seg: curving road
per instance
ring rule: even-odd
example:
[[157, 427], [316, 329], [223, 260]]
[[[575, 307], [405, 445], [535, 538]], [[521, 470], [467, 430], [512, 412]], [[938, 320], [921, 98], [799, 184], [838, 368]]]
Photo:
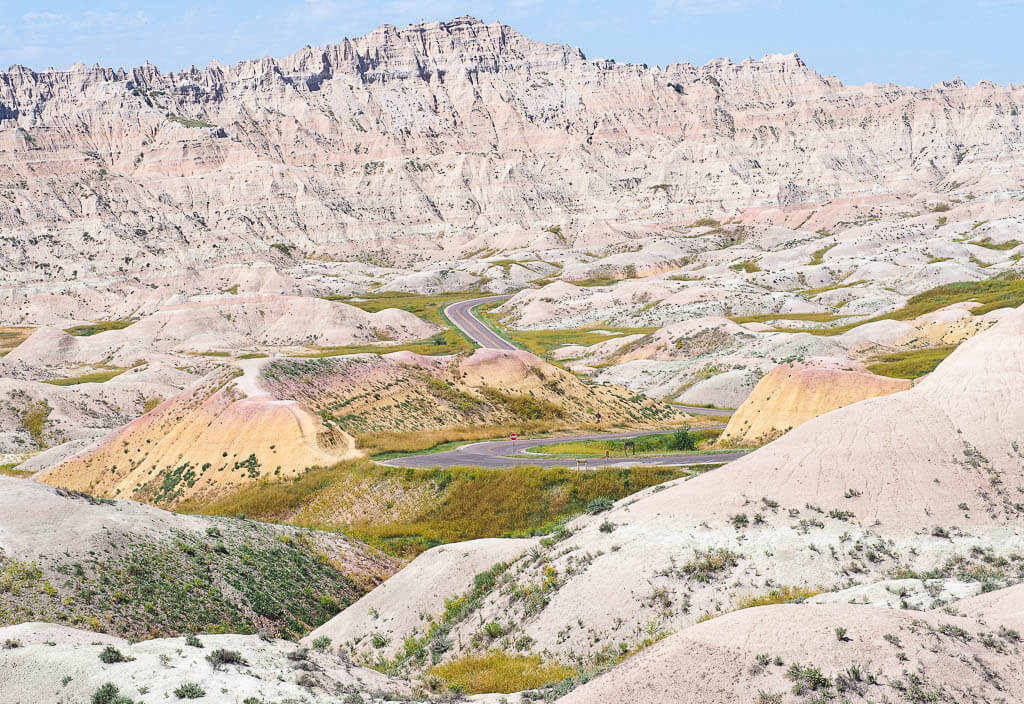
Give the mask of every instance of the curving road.
[[474, 342], [481, 347], [491, 349], [515, 350], [519, 348], [497, 334], [472, 313], [472, 309], [481, 304], [504, 300], [510, 297], [509, 295], [496, 295], [462, 301], [450, 305], [445, 308], [444, 312], [447, 317], [457, 328]]
[[[651, 434], [651, 431], [635, 432], [607, 433], [518, 440], [514, 442], [508, 440], [481, 442], [465, 445], [450, 451], [419, 455], [410, 455], [381, 463], [392, 466], [425, 468], [436, 467], [475, 466], [495, 468], [508, 468], [524, 465], [555, 467], [573, 466], [576, 462], [572, 459], [551, 459], [538, 454], [525, 453], [525, 448], [574, 441], [580, 441], [631, 438]], [[744, 456], [745, 451], [678, 455], [595, 458], [586, 458], [588, 467], [607, 465], [640, 464], [668, 466], [727, 463]]]
[[[380, 463], [392, 466], [427, 468], [433, 467], [474, 466], [496, 468], [509, 468], [522, 465], [565, 466], [575, 464], [574, 460], [565, 458], [555, 459], [525, 452], [525, 448], [574, 441], [633, 438], [651, 433], [651, 431], [590, 434], [510, 441], [506, 440], [471, 443], [449, 451], [407, 456]], [[484, 348], [510, 350], [519, 349], [495, 332], [474, 315], [473, 309], [480, 304], [507, 299], [509, 295], [497, 295], [461, 301], [447, 306], [444, 311], [449, 321], [474, 342]], [[746, 451], [733, 452], [635, 457], [586, 458], [588, 467], [621, 464], [641, 464], [671, 466], [726, 463], [742, 457]], [[731, 415], [733, 410], [711, 409], [674, 404], [679, 410], [696, 415]], [[724, 428], [717, 425], [709, 428]]]

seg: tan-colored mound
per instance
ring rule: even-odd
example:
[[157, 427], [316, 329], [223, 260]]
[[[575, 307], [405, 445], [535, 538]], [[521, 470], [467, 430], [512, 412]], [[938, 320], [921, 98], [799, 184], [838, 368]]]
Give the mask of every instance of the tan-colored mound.
[[886, 395], [910, 388], [912, 382], [875, 375], [849, 363], [832, 360], [819, 359], [801, 363], [787, 363], [778, 366], [761, 379], [753, 391], [731, 418], [719, 441], [721, 445], [747, 446], [762, 445], [817, 416], [868, 398]]
[[[1018, 619], [1003, 620], [995, 611], [984, 620], [951, 616], [940, 611], [910, 612], [860, 605], [782, 605], [748, 609], [693, 626], [657, 644], [559, 700], [565, 704], [604, 702], [651, 704], [786, 702], [807, 701], [793, 690], [802, 683], [805, 695], [826, 702], [841, 694], [841, 701], [1020, 701], [1024, 696], [1024, 673], [1019, 656], [1019, 635], [1004, 629], [1016, 629]], [[975, 603], [1011, 602], [1018, 613], [1024, 606], [1024, 587], [1016, 586], [970, 600]], [[822, 680], [809, 673], [801, 678], [795, 668], [816, 668]], [[768, 662], [760, 663], [757, 656], [768, 656]], [[836, 628], [846, 629], [841, 640]]]
[[312, 466], [325, 466], [356, 455], [352, 438], [324, 425], [320, 419], [296, 401], [271, 396], [258, 387], [255, 377], [263, 359], [243, 363], [246, 368], [241, 378], [234, 369], [217, 373], [120, 429], [96, 446], [52, 467], [41, 475], [40, 481], [101, 495], [174, 505], [191, 498], [214, 498], [263, 477], [291, 477]]
[[[579, 518], [536, 550], [522, 553], [474, 612], [450, 625], [449, 638], [455, 643], [445, 659], [486, 651], [487, 641], [475, 636], [488, 621], [499, 622], [513, 641], [530, 638], [532, 652], [599, 663], [617, 655], [623, 641], [632, 647], [654, 634], [692, 625], [703, 615], [725, 614], [747, 597], [763, 595], [784, 584], [815, 591], [880, 581], [899, 575], [1008, 584], [1018, 578], [1024, 539], [1018, 528], [1024, 511], [1017, 487], [1024, 487], [1024, 455], [1019, 432], [1024, 420], [1024, 312], [1017, 309], [994, 326], [960, 345], [933, 373], [907, 391], [862, 401], [817, 417], [757, 451], [720, 469], [637, 493], [605, 513]], [[394, 603], [392, 613], [406, 608]]]
[[264, 369], [262, 382], [277, 398], [294, 398], [348, 434], [421, 431], [472, 425], [490, 425], [534, 422], [545, 423], [554, 428], [596, 424], [599, 413], [601, 424], [653, 425], [682, 422], [687, 417], [666, 404], [637, 395], [621, 387], [585, 385], [572, 374], [554, 366], [525, 351], [479, 349], [467, 357], [428, 357], [405, 352], [380, 356], [367, 354], [315, 359], [275, 359]]

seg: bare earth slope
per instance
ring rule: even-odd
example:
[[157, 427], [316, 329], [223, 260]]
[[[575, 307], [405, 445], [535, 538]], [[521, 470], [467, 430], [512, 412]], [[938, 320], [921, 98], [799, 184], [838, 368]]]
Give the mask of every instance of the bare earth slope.
[[[531, 41], [509, 27], [465, 17], [398, 28], [385, 25], [365, 36], [289, 55], [165, 74], [149, 64], [128, 71], [78, 65], [67, 71], [33, 71], [19, 65], [0, 75], [0, 226], [0, 268], [16, 273], [0, 293], [6, 305], [20, 306], [25, 295], [80, 296], [122, 317], [151, 294], [134, 276], [172, 285], [181, 268], [204, 270], [255, 260], [287, 266], [297, 251], [348, 259], [356, 252], [383, 264], [434, 257], [459, 246], [557, 245], [560, 238], [582, 238], [597, 246], [617, 232], [614, 221], [636, 231], [648, 223], [692, 220], [695, 214], [753, 206], [776, 207], [877, 193], [936, 191], [968, 183], [981, 192], [997, 191], [1020, 174], [1022, 89], [983, 82], [970, 87], [957, 80], [922, 89], [886, 85], [848, 86], [812, 71], [795, 55], [660, 68], [587, 59], [579, 49]], [[242, 283], [291, 293], [295, 283], [281, 278], [271, 284]], [[187, 289], [212, 289], [216, 282], [192, 275]], [[107, 288], [132, 293], [133, 299], [103, 294]], [[540, 232], [561, 222], [564, 235]]]
[[[607, 662], [620, 648], [734, 608], [740, 599], [792, 584], [810, 590], [847, 588], [891, 578], [926, 575], [940, 585], [952, 578], [996, 587], [1015, 581], [1021, 572], [1020, 490], [1024, 488], [1018, 429], [1024, 420], [1024, 344], [1024, 310], [1016, 310], [991, 328], [964, 343], [932, 374], [911, 390], [855, 403], [811, 420], [763, 448], [719, 470], [637, 494], [603, 515], [577, 519], [561, 534], [515, 559], [506, 558], [495, 587], [481, 596], [477, 611], [451, 625], [454, 657], [488, 645], [476, 635], [482, 622], [499, 621], [513, 641], [523, 635], [533, 639], [532, 649], [583, 662]], [[378, 651], [365, 646], [367, 634], [357, 612], [335, 636], [346, 639], [360, 657], [376, 657]], [[430, 559], [443, 560], [471, 586], [474, 567], [463, 566], [456, 549]], [[424, 607], [415, 599], [388, 605], [395, 624], [416, 624], [398, 611], [420, 612]], [[426, 626], [394, 632], [393, 645]]]
[[392, 573], [398, 565], [392, 558], [341, 534], [304, 531], [241, 520], [183, 516], [132, 502], [101, 499], [53, 488], [32, 481], [0, 476], [0, 625], [39, 619], [134, 638], [214, 630], [241, 633], [269, 632], [297, 636], [327, 620], [332, 614]]
[[[721, 704], [758, 702], [761, 692], [779, 697], [768, 701], [800, 702], [814, 696], [840, 697], [847, 702], [896, 701], [1008, 701], [1024, 696], [1024, 671], [1020, 663], [1019, 617], [998, 608], [1012, 605], [1017, 612], [1024, 606], [1024, 587], [1016, 586], [968, 600], [971, 610], [987, 610], [990, 603], [999, 611], [982, 618], [950, 615], [941, 611], [909, 612], [862, 605], [777, 605], [745, 610], [690, 627], [641, 653], [624, 666], [611, 671], [559, 700], [567, 704], [607, 702], [666, 704], [715, 702]], [[802, 677], [792, 667], [816, 669], [820, 678]], [[837, 638], [835, 628], [847, 628], [843, 641]], [[756, 657], [765, 655], [771, 660], [761, 665]], [[802, 688], [801, 697], [793, 688]]]
[[889, 394], [910, 388], [909, 381], [878, 376], [849, 365], [842, 365], [836, 360], [811, 360], [807, 363], [779, 365], [762, 379], [731, 418], [721, 437], [721, 442], [743, 446], [763, 444], [781, 435], [785, 432], [819, 415], [867, 398]]

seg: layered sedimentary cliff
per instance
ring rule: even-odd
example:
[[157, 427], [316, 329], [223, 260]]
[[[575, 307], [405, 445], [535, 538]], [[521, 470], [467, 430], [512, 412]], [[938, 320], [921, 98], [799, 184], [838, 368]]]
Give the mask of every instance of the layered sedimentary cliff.
[[7, 283], [40, 285], [17, 295], [50, 290], [54, 282], [161, 281], [160, 275], [244, 260], [288, 261], [288, 245], [308, 255], [338, 258], [361, 256], [397, 263], [447, 255], [481, 232], [512, 233], [506, 247], [523, 246], [546, 225], [560, 224], [559, 236], [580, 244], [649, 223], [663, 223], [755, 206], [783, 206], [844, 196], [971, 187], [977, 192], [997, 190], [1021, 175], [1023, 87], [953, 81], [922, 90], [891, 85], [850, 87], [815, 73], [795, 55], [660, 68], [588, 59], [577, 49], [531, 41], [513, 29], [466, 18], [396, 28], [388, 26], [326, 48], [306, 48], [290, 56], [164, 74], [150, 64], [127, 71], [77, 65], [68, 71], [33, 71], [18, 65], [0, 75], [0, 263]]

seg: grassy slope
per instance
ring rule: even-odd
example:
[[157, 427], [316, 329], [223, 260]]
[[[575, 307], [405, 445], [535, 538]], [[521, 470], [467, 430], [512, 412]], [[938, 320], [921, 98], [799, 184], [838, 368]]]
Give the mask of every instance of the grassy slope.
[[867, 369], [877, 375], [906, 379], [915, 379], [931, 372], [947, 357], [956, 349], [957, 345], [950, 345], [918, 350], [911, 350], [888, 354], [880, 355], [872, 359]]
[[[378, 466], [366, 461], [359, 461], [310, 472], [293, 481], [257, 484], [210, 505], [183, 505], [179, 510], [224, 515], [243, 513], [249, 517], [328, 529], [342, 529], [392, 553], [410, 557], [436, 544], [479, 538], [545, 533], [560, 519], [583, 511], [591, 500], [604, 497], [616, 499], [685, 474], [681, 470], [646, 467], [581, 471], [559, 468], [520, 467], [513, 469], [458, 468], [429, 470]], [[346, 523], [332, 516], [328, 495], [338, 491], [349, 497], [366, 497], [369, 503], [384, 497], [388, 503], [401, 505], [402, 496], [420, 497], [413, 505], [397, 511], [365, 512], [375, 518]]]
[[905, 306], [897, 310], [837, 327], [812, 330], [777, 328], [781, 332], [806, 332], [817, 335], [828, 336], [837, 335], [866, 323], [889, 319], [894, 320], [911, 320], [949, 305], [960, 302], [975, 301], [981, 304], [970, 311], [975, 315], [980, 315], [999, 308], [1008, 307], [1018, 307], [1024, 304], [1024, 280], [996, 278], [977, 282], [958, 282], [937, 287], [911, 297]]
[[376, 292], [353, 297], [347, 296], [327, 296], [327, 300], [338, 301], [357, 307], [367, 312], [373, 313], [392, 308], [404, 310], [443, 328], [441, 332], [426, 340], [390, 345], [362, 345], [319, 348], [305, 356], [319, 357], [371, 352], [381, 354], [399, 351], [410, 351], [426, 355], [445, 355], [472, 351], [474, 345], [449, 323], [444, 314], [444, 308], [453, 303], [480, 296], [480, 292], [463, 292], [434, 295], [413, 294], [400, 292]]
[[20, 344], [26, 339], [35, 331], [36, 327], [0, 326], [0, 357], [5, 355]]
[[333, 564], [306, 533], [287, 535], [279, 528], [247, 521], [225, 520], [212, 523], [205, 534], [179, 531], [172, 536], [135, 540], [83, 556], [53, 555], [33, 563], [10, 559], [0, 564], [0, 625], [38, 620], [113, 633], [133, 639], [202, 632], [254, 633], [261, 629], [283, 637], [301, 637], [359, 597], [373, 585], [360, 583]]
[[65, 330], [68, 334], [75, 336], [89, 336], [104, 332], [111, 330], [117, 330], [125, 328], [133, 324], [135, 320], [114, 320], [110, 321], [96, 321], [90, 324], [71, 327]]
[[60, 386], [69, 386], [87, 383], [103, 383], [123, 373], [127, 369], [121, 368], [113, 368], [88, 373], [74, 377], [69, 377], [46, 380], [44, 383]]

